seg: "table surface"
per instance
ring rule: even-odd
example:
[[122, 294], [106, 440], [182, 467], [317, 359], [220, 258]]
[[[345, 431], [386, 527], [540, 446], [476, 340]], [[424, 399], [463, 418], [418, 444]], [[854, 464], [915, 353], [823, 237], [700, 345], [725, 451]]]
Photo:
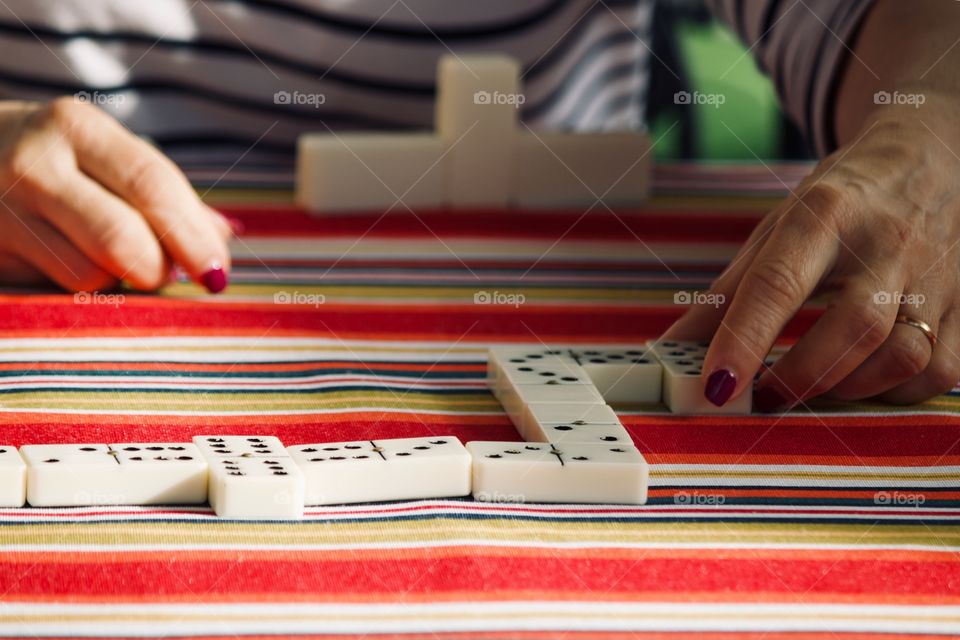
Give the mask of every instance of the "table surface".
[[[476, 503], [465, 499], [308, 508], [303, 522], [237, 522], [218, 519], [205, 507], [0, 509], [0, 635], [195, 636], [356, 633], [435, 637], [653, 636], [662, 631], [752, 637], [960, 634], [960, 404], [955, 392], [914, 407], [817, 403], [784, 416], [680, 417], [650, 406], [617, 406], [618, 414], [651, 464], [651, 501], [644, 507]], [[683, 169], [661, 174], [664, 193], [645, 211], [497, 212], [427, 212], [311, 218], [252, 189], [218, 191], [247, 229], [234, 245], [233, 285], [217, 298], [184, 281], [155, 296], [124, 292], [77, 298], [45, 290], [0, 294], [0, 443], [12, 444], [68, 442], [185, 441], [199, 433], [277, 435], [287, 444], [452, 434], [463, 440], [516, 440], [519, 436], [485, 386], [485, 350], [492, 344], [633, 344], [658, 335], [683, 309], [672, 304], [674, 292], [705, 287], [755, 224], [758, 211], [741, 193], [703, 194], [686, 201], [665, 190], [713, 182], [745, 192], [758, 173], [714, 177]], [[819, 313], [814, 304], [788, 326], [787, 339], [801, 333]], [[480, 292], [523, 295], [513, 304], [474, 304]]]

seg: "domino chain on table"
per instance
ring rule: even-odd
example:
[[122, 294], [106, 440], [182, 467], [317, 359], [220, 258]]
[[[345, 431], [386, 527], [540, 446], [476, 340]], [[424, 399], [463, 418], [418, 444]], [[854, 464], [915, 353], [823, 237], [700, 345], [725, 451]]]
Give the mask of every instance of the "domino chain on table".
[[148, 443], [25, 445], [19, 449], [0, 446], [0, 507], [118, 505], [209, 504], [219, 517], [241, 519], [298, 519], [307, 506], [468, 496], [485, 501], [618, 503], [643, 504], [647, 498], [648, 464], [607, 402], [665, 403], [673, 412], [749, 412], [749, 395], [720, 409], [703, 401], [699, 370], [706, 344], [664, 341], [643, 347], [622, 349], [596, 348], [550, 349], [496, 348], [489, 351], [488, 384], [526, 442], [471, 441], [465, 446], [453, 435], [285, 446], [276, 437], [199, 435], [190, 443]]

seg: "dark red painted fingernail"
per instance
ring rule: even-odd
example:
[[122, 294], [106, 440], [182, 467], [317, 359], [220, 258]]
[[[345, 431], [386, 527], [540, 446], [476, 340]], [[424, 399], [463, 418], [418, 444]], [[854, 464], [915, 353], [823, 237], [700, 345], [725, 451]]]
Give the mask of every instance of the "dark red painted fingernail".
[[772, 386], [766, 386], [756, 391], [754, 402], [754, 407], [759, 411], [765, 413], [770, 413], [782, 411], [788, 408], [788, 401]]
[[733, 393], [736, 387], [736, 378], [733, 373], [725, 369], [719, 369], [710, 375], [705, 386], [704, 394], [708, 401], [717, 406], [723, 406], [729, 399]]
[[202, 275], [201, 280], [203, 284], [210, 293], [219, 293], [225, 289], [228, 283], [228, 279], [226, 273], [223, 268], [219, 263], [215, 262], [211, 264], [211, 268]]

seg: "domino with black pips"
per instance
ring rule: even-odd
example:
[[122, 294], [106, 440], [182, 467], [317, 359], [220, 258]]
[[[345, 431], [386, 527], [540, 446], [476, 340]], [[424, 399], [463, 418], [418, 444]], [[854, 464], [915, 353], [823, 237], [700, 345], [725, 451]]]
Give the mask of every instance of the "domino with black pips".
[[208, 495], [210, 504], [218, 516], [235, 519], [298, 519], [303, 517], [305, 487], [304, 476], [279, 439], [271, 436], [247, 435], [222, 436], [212, 435], [197, 435], [193, 440], [210, 465]]
[[198, 504], [207, 501], [208, 465], [198, 449], [190, 443], [123, 443], [114, 445], [98, 444], [26, 445], [20, 450], [27, 467], [27, 500], [33, 506], [148, 505], [161, 504]]
[[647, 498], [649, 471], [647, 463], [636, 447], [625, 445], [571, 443], [559, 444], [473, 441], [466, 445], [473, 458], [473, 497], [481, 501], [549, 502], [588, 503], [644, 504]]
[[26, 496], [27, 470], [26, 464], [17, 449], [11, 446], [0, 446], [0, 507], [21, 507], [25, 504]]
[[703, 365], [710, 342], [704, 341], [658, 340], [650, 343], [650, 350], [663, 366], [662, 400], [672, 413], [694, 415], [733, 415], [750, 414], [752, 406], [752, 383], [736, 398], [719, 407], [708, 401], [704, 395]]
[[468, 496], [471, 488], [471, 456], [457, 438], [452, 436], [432, 436], [427, 437], [300, 445], [288, 447], [288, 452], [305, 476], [305, 503], [307, 506]]
[[653, 354], [642, 348], [620, 348], [590, 347], [588, 348], [572, 348], [571, 352], [578, 362], [581, 368], [596, 387], [604, 400], [609, 403], [656, 403], [661, 401], [662, 375], [662, 364]]

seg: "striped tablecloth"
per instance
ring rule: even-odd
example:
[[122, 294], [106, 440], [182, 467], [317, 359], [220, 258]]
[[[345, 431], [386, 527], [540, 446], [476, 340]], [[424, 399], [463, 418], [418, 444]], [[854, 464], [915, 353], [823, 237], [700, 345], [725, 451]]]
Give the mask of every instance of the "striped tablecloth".
[[[309, 508], [303, 522], [235, 522], [216, 519], [206, 507], [0, 509], [0, 635], [209, 636], [358, 633], [432, 637], [601, 637], [607, 634], [777, 638], [960, 634], [960, 404], [953, 394], [910, 408], [818, 403], [783, 417], [676, 417], [652, 406], [618, 406], [621, 418], [652, 465], [650, 504], [641, 507], [478, 503], [465, 499]], [[670, 197], [641, 212], [466, 213], [443, 212], [311, 219], [283, 205], [243, 204], [236, 193], [219, 192], [248, 229], [236, 243], [233, 285], [225, 296], [209, 297], [185, 281], [157, 296], [117, 293], [83, 296], [11, 291], [0, 296], [0, 443], [13, 444], [56, 442], [186, 441], [194, 434], [273, 434], [290, 443], [452, 434], [462, 439], [518, 439], [515, 431], [484, 385], [485, 349], [492, 344], [632, 344], [658, 335], [682, 309], [672, 303], [675, 292], [704, 287], [756, 222], [757, 206], [732, 206], [728, 196], [708, 211]], [[788, 338], [801, 332], [818, 314], [811, 307], [788, 328]]]

